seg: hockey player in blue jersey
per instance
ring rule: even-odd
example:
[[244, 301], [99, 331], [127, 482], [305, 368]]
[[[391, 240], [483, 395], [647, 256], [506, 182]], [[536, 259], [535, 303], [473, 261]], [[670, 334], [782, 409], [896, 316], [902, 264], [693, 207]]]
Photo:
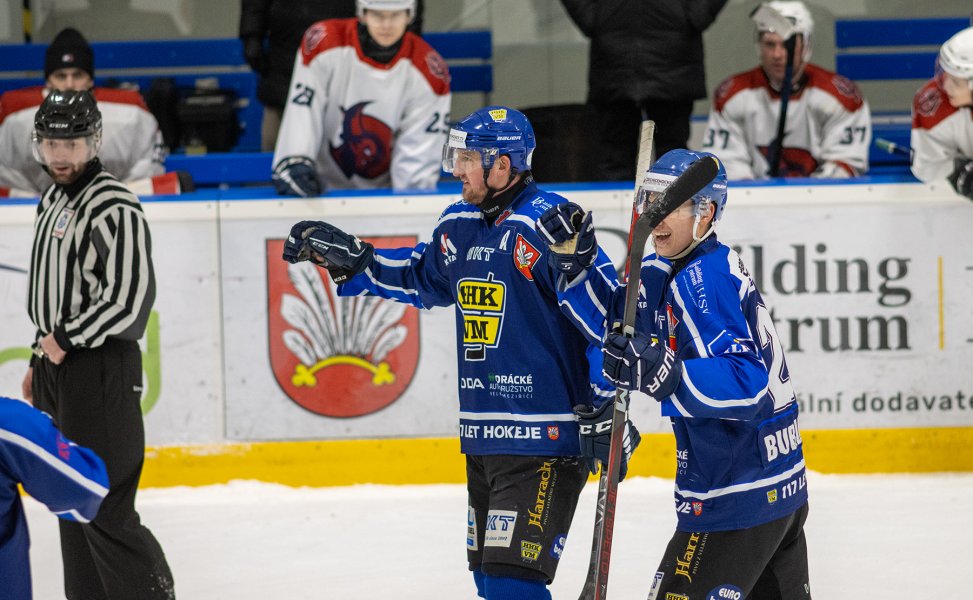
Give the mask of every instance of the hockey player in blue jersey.
[[[530, 600], [551, 598], [547, 585], [553, 580], [586, 475], [574, 405], [600, 406], [613, 397], [613, 387], [603, 379], [600, 344], [605, 332], [606, 308], [595, 299], [594, 287], [617, 287], [616, 271], [602, 249], [590, 246], [587, 282], [573, 286], [548, 264], [546, 247], [532, 224], [546, 210], [567, 200], [538, 188], [529, 170], [536, 143], [530, 122], [517, 110], [495, 106], [478, 110], [452, 126], [443, 155], [443, 168], [463, 182], [462, 199], [443, 210], [429, 243], [394, 250], [378, 249], [324, 222], [296, 223], [285, 244], [284, 259], [293, 262], [307, 258], [328, 269], [341, 295], [372, 294], [423, 308], [454, 306], [458, 353], [460, 446], [466, 457], [469, 500], [467, 549], [469, 563], [479, 595], [490, 600]], [[639, 441], [634, 427], [627, 440], [626, 459]]]
[[[656, 252], [642, 261], [635, 337], [630, 338], [611, 331], [604, 344], [604, 373], [617, 387], [644, 392], [661, 403], [662, 416], [669, 416], [675, 434], [677, 467], [675, 500], [678, 524], [652, 583], [648, 599], [681, 598], [810, 599], [804, 523], [808, 512], [805, 470], [796, 401], [783, 352], [769, 311], [739, 255], [716, 239], [715, 225], [724, 212], [727, 196], [725, 171], [721, 165], [717, 177], [656, 227], [652, 237]], [[712, 154], [675, 150], [666, 153], [648, 170], [639, 191], [640, 206], [650, 202], [693, 163]], [[562, 243], [577, 236], [571, 218], [584, 212], [570, 203], [551, 208], [537, 223], [538, 231], [552, 243]], [[601, 295], [614, 323], [622, 318], [625, 285], [609, 296]], [[575, 274], [578, 253], [563, 253], [554, 263]]]
[[93, 451], [77, 445], [63, 437], [48, 415], [21, 401], [0, 396], [0, 596], [5, 600], [28, 600], [32, 598], [29, 556], [29, 536], [23, 507], [18, 488], [18, 482], [34, 498], [41, 502], [62, 519], [86, 523], [95, 517], [108, 490], [108, 476], [103, 462]]

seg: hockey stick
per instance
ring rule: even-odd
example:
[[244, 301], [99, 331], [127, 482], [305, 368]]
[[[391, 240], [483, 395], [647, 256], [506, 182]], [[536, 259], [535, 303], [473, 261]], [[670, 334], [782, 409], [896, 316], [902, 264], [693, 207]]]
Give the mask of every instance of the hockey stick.
[[897, 154], [909, 157], [911, 163], [913, 156], [913, 150], [909, 147], [899, 145], [883, 138], [876, 138], [874, 141], [875, 146], [884, 151], [890, 154]]
[[793, 76], [793, 64], [796, 42], [796, 32], [793, 23], [775, 9], [764, 3], [758, 6], [751, 14], [751, 19], [757, 24], [759, 31], [770, 31], [778, 34], [784, 42], [786, 53], [786, 61], [784, 77], [781, 84], [780, 97], [780, 109], [776, 133], [768, 150], [769, 177], [779, 177], [780, 161], [785, 133], [787, 111], [792, 85], [791, 80]]
[[[611, 539], [614, 517], [615, 495], [618, 482], [618, 473], [616, 469], [614, 485], [610, 485], [609, 469], [603, 464], [600, 475], [590, 561], [585, 583], [580, 596], [580, 600], [591, 600], [595, 598], [603, 598], [607, 585], [608, 563], [610, 559]], [[631, 269], [632, 239], [638, 215], [635, 210], [640, 184], [652, 162], [655, 122], [650, 120], [643, 120], [640, 129], [633, 206], [628, 243], [629, 250], [625, 265], [625, 277], [627, 281]], [[627, 418], [627, 393], [620, 404], [618, 394], [616, 398], [612, 422], [609, 463], [616, 447], [620, 456], [625, 418]], [[602, 576], [600, 567], [605, 555], [606, 514], [610, 514], [611, 521], [607, 528], [608, 541], [604, 572]], [[616, 420], [621, 412], [621, 425], [617, 428], [619, 432], [617, 445], [615, 440]], [[600, 589], [600, 594], [595, 593]]]
[[[622, 456], [623, 436], [627, 418], [629, 391], [618, 389], [616, 393], [611, 428], [608, 465], [602, 465], [597, 503], [591, 562], [587, 578], [581, 596], [581, 600], [604, 600], [607, 596], [607, 586], [611, 555], [617, 494]], [[645, 245], [651, 232], [672, 212], [708, 184], [718, 173], [718, 163], [712, 159], [703, 159], [693, 164], [668, 187], [635, 221], [632, 228], [626, 273], [627, 285], [622, 323], [616, 324], [626, 336], [634, 337], [641, 265]], [[639, 172], [644, 174], [647, 167]]]

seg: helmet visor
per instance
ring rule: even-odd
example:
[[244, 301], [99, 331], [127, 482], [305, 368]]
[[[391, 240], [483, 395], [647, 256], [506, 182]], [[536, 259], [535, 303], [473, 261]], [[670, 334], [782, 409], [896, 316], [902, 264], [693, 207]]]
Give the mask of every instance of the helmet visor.
[[453, 143], [453, 135], [443, 148], [442, 167], [443, 171], [450, 173], [465, 173], [480, 167], [484, 169], [490, 169], [498, 156], [499, 150], [495, 148], [479, 149], [466, 148], [464, 143], [461, 147]]
[[70, 138], [48, 138], [39, 136], [35, 130], [32, 134], [32, 141], [31, 145], [33, 156], [38, 163], [49, 167], [85, 164], [94, 159], [97, 155], [100, 148], [101, 134]]

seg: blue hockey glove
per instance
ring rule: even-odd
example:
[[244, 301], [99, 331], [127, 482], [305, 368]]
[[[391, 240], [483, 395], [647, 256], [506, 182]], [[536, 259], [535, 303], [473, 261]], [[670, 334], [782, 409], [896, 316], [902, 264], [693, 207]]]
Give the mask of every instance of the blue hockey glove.
[[595, 229], [592, 222], [592, 212], [585, 213], [579, 205], [568, 202], [551, 207], [536, 220], [535, 228], [539, 235], [548, 242], [550, 249], [548, 256], [549, 265], [572, 280], [595, 264], [597, 256], [597, 245], [595, 239]]
[[606, 379], [616, 386], [624, 389], [641, 391], [658, 400], [665, 399], [674, 392], [682, 376], [682, 363], [667, 345], [654, 343], [642, 333], [636, 333], [635, 337], [629, 338], [614, 330], [607, 335], [603, 349], [603, 373]]
[[325, 222], [319, 221], [301, 221], [294, 226], [285, 244], [283, 258], [289, 262], [308, 260], [327, 269], [335, 284], [340, 284], [364, 271], [371, 262], [374, 254], [374, 246]]
[[323, 191], [321, 182], [319, 178], [313, 161], [306, 157], [295, 156], [282, 159], [275, 167], [272, 176], [272, 180], [278, 195], [295, 195], [305, 197], [319, 196]]
[[954, 189], [957, 193], [973, 200], [973, 160], [964, 158], [956, 158], [954, 161], [954, 170], [947, 178]]
[[[607, 466], [609, 456], [611, 437], [611, 429], [614, 401], [607, 401], [597, 408], [586, 405], [576, 405], [573, 410], [578, 417], [582, 455], [591, 473], [598, 474], [599, 462]], [[626, 476], [628, 462], [640, 442], [641, 437], [636, 427], [630, 420], [626, 420], [623, 441], [622, 461], [619, 478], [620, 482]]]

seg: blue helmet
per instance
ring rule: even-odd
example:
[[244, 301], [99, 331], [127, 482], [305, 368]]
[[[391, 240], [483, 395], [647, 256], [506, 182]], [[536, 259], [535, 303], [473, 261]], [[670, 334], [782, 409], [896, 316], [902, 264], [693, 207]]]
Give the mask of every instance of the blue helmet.
[[481, 153], [483, 169], [490, 169], [498, 156], [507, 155], [515, 172], [530, 171], [533, 151], [536, 147], [536, 140], [532, 126], [526, 116], [518, 110], [500, 106], [488, 106], [472, 113], [452, 126], [443, 151], [443, 171], [453, 172], [453, 158], [457, 149], [475, 150]]
[[[713, 202], [715, 209], [713, 220], [715, 222], [721, 218], [727, 199], [727, 177], [724, 165], [715, 155], [707, 152], [695, 152], [683, 149], [674, 149], [659, 157], [648, 170], [640, 187], [647, 192], [661, 192], [692, 164], [706, 157], [711, 157], [717, 160], [719, 166], [717, 176], [692, 198], [696, 205], [705, 202]], [[652, 177], [653, 174], [662, 177]]]

